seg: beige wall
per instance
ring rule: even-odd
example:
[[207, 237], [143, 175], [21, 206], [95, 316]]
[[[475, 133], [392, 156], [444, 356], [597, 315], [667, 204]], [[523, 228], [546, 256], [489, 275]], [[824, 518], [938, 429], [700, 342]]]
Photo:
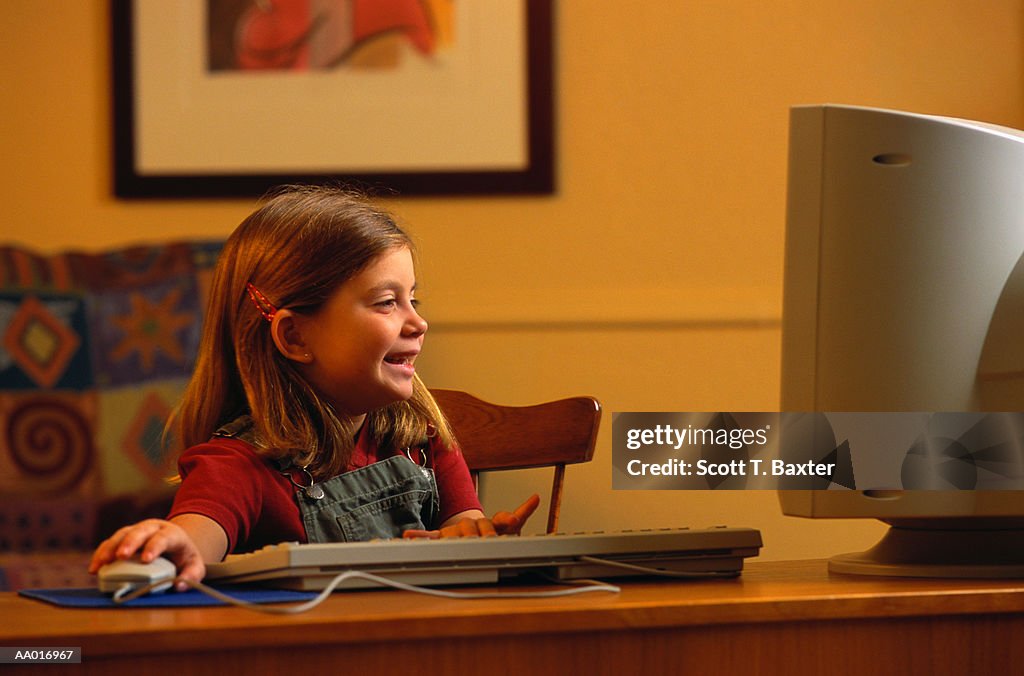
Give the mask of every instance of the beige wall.
[[[719, 523], [760, 527], [766, 539], [765, 558], [814, 557], [865, 544], [880, 532], [876, 523], [821, 523], [781, 517], [772, 492], [672, 493], [610, 491], [610, 412], [642, 410], [775, 410], [777, 405], [787, 109], [792, 104], [836, 101], [966, 117], [1024, 128], [1024, 3], [1020, 0], [776, 0], [645, 0], [641, 2], [557, 1], [558, 192], [554, 197], [392, 200], [421, 243], [423, 298], [432, 329], [421, 371], [430, 384], [463, 388], [514, 404], [579, 393], [595, 394], [608, 412], [594, 463], [569, 470], [564, 525], [568, 530]], [[176, 236], [225, 236], [251, 208], [251, 201], [119, 202], [110, 196], [108, 29], [105, 1], [8, 0], [0, 27], [4, 214], [0, 238], [49, 250], [72, 246], [89, 249]], [[493, 479], [485, 487], [488, 506], [503, 509], [542, 481], [531, 474]]]

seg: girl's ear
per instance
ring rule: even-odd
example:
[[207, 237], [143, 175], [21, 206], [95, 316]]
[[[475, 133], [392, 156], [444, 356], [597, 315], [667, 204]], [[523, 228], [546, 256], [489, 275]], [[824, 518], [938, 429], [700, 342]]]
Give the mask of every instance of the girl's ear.
[[313, 358], [303, 336], [301, 318], [297, 316], [287, 308], [276, 311], [271, 322], [270, 331], [274, 342], [279, 352], [286, 358], [301, 363], [311, 363]]

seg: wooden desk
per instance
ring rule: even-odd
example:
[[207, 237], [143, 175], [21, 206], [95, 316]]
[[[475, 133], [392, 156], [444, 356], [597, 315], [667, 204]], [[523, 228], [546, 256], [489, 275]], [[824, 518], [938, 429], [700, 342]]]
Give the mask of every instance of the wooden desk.
[[[82, 646], [83, 664], [56, 668], [77, 673], [158, 673], [235, 676], [251, 673], [290, 673], [315, 676], [334, 673], [545, 674], [780, 674], [1014, 674], [1024, 669], [1024, 581], [958, 581], [830, 576], [823, 561], [754, 563], [736, 580], [625, 582], [621, 595], [598, 593], [557, 599], [456, 601], [393, 591], [339, 593], [311, 612], [294, 616], [271, 616], [233, 608], [73, 610], [59, 608], [8, 593], [0, 594], [0, 646]], [[47, 672], [47, 665], [20, 667], [33, 675]]]

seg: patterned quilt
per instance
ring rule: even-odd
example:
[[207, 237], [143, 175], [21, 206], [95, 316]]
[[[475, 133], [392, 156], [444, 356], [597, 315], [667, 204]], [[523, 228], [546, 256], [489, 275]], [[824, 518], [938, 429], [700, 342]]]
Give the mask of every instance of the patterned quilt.
[[174, 473], [175, 439], [163, 437], [164, 423], [180, 397], [194, 364], [207, 289], [221, 242], [179, 242], [158, 246], [134, 247], [95, 253], [69, 251], [47, 256], [18, 247], [0, 247], [0, 552], [48, 550], [89, 547], [106, 526], [100, 506], [122, 495], [158, 496], [170, 490], [166, 479]]

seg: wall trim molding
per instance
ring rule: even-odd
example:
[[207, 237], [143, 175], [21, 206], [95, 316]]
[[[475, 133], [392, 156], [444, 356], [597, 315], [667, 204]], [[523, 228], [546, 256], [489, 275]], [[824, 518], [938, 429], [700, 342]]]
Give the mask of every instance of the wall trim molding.
[[482, 298], [479, 292], [443, 293], [436, 289], [421, 291], [420, 296], [424, 301], [421, 311], [433, 329], [444, 331], [484, 331], [496, 328], [527, 331], [584, 330], [697, 330], [720, 329], [776, 329], [781, 327], [782, 310], [781, 287], [709, 287], [680, 289], [647, 289], [627, 288], [584, 290], [567, 288], [507, 290], [495, 295], [495, 300]]

